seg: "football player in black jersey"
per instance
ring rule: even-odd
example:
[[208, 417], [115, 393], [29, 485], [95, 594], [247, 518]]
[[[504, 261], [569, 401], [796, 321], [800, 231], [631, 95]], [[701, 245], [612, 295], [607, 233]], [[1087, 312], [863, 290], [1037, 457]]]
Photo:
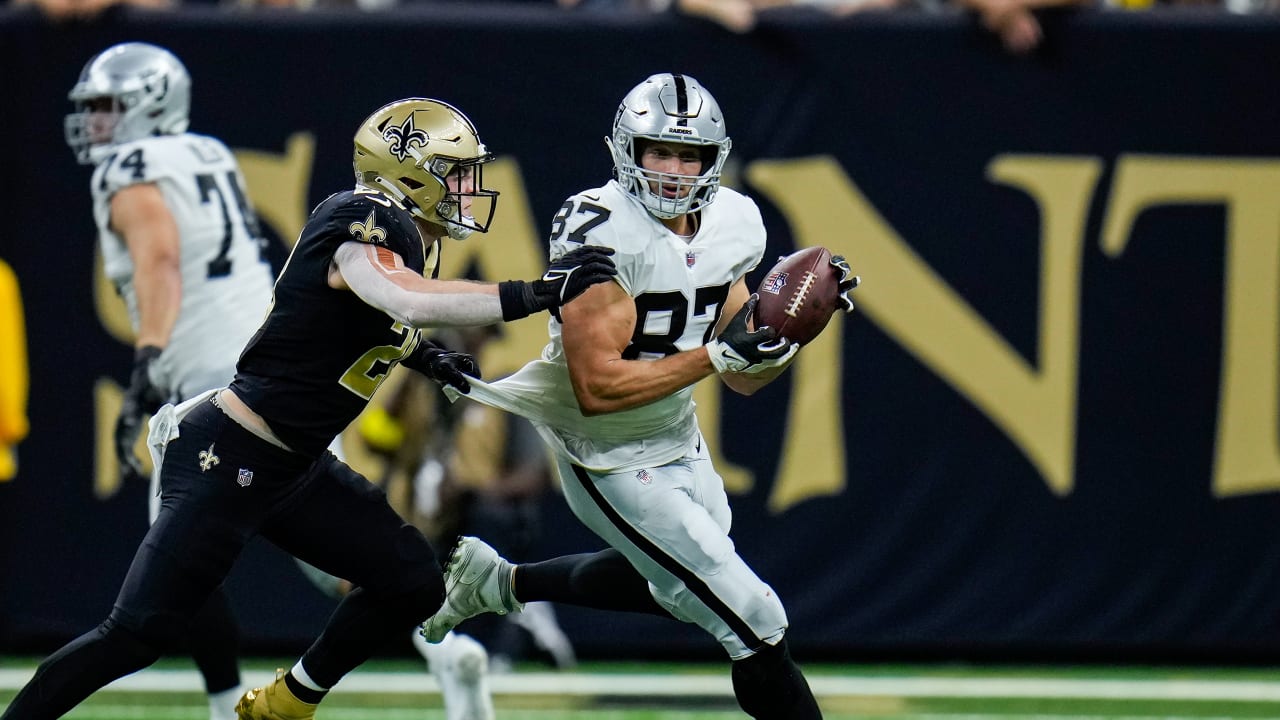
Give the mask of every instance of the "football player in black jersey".
[[153, 419], [149, 445], [161, 456], [161, 512], [139, 548], [108, 619], [48, 657], [0, 718], [7, 720], [45, 720], [61, 716], [103, 685], [154, 663], [224, 577], [250, 539], [258, 534], [309, 564], [353, 584], [322, 633], [297, 664], [268, 686], [247, 692], [236, 709], [242, 720], [308, 720], [329, 688], [400, 633], [406, 633], [439, 609], [445, 592], [440, 568], [424, 535], [393, 512], [381, 490], [334, 457], [326, 447], [358, 414], [397, 362], [465, 391], [476, 368], [473, 358], [422, 342], [418, 328], [491, 324], [561, 307], [593, 284], [610, 280], [616, 273], [608, 248], [588, 248], [563, 255], [540, 280], [487, 283], [435, 279], [440, 240], [446, 235], [459, 239], [488, 230], [498, 194], [483, 187], [482, 168], [491, 158], [465, 114], [441, 101], [413, 98], [385, 105], [362, 122], [355, 136], [356, 189], [331, 195], [314, 210], [275, 285], [273, 304], [263, 324], [242, 353], [232, 385], [162, 409]]

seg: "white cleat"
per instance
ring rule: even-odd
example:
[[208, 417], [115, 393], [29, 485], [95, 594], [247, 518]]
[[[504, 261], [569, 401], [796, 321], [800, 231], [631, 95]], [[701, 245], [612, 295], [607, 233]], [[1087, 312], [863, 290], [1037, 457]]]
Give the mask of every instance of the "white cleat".
[[427, 642], [440, 643], [449, 631], [468, 618], [487, 612], [503, 615], [523, 610], [523, 604], [516, 601], [512, 592], [511, 580], [512, 564], [499, 556], [492, 547], [475, 537], [462, 537], [451, 554], [445, 570], [446, 597], [440, 609], [422, 625], [420, 632]]
[[536, 646], [551, 655], [557, 670], [573, 669], [577, 664], [576, 655], [570, 640], [559, 626], [551, 602], [528, 602], [520, 613], [513, 615], [512, 621], [531, 635]]
[[427, 660], [428, 668], [437, 681], [441, 691], [446, 720], [494, 720], [495, 713], [488, 681], [488, 654], [481, 644], [468, 636], [450, 632], [439, 645], [429, 645], [419, 637], [414, 643]]

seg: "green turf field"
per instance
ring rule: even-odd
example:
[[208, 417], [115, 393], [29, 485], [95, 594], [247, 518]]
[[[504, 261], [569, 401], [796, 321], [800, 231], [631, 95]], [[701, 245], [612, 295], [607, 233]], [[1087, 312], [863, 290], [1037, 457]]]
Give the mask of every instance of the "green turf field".
[[[1280, 718], [1280, 668], [1201, 668], [969, 666], [905, 665], [809, 665], [805, 668], [828, 720], [871, 718], [886, 720], [1104, 720]], [[741, 718], [732, 698], [726, 667], [718, 665], [588, 663], [575, 673], [553, 673], [533, 666], [491, 678], [499, 720], [680, 720]], [[433, 680], [412, 661], [373, 662], [349, 676], [324, 703], [318, 720], [445, 720]], [[79, 720], [203, 720], [207, 717], [197, 675], [186, 665], [174, 660], [128, 678], [95, 695], [67, 717]], [[34, 659], [0, 659], [0, 704], [5, 706], [34, 667]], [[247, 682], [258, 684], [270, 678], [274, 661], [253, 661], [245, 671]]]

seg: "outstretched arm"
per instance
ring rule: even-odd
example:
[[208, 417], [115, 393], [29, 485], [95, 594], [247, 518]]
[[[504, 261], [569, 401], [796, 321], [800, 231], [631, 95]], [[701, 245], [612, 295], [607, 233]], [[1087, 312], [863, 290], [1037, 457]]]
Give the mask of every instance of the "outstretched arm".
[[627, 360], [621, 356], [631, 340], [637, 319], [634, 299], [617, 283], [604, 283], [587, 290], [577, 300], [561, 308], [563, 320], [562, 340], [573, 388], [582, 412], [588, 416], [621, 411], [649, 403], [671, 394], [711, 374], [713, 370], [707, 351], [702, 348], [677, 353], [655, 360]]
[[496, 284], [454, 280], [429, 279], [406, 267], [401, 257], [388, 249], [367, 243], [349, 241], [342, 244], [335, 253], [328, 280], [331, 288], [352, 290], [365, 302], [381, 310], [400, 322], [418, 328], [488, 325], [502, 321], [502, 310]]
[[592, 285], [609, 280], [616, 273], [607, 248], [591, 248], [572, 252], [552, 262], [542, 279], [531, 281], [505, 281], [494, 284], [455, 280], [441, 280], [426, 278], [406, 267], [401, 257], [388, 248], [348, 240], [339, 247], [330, 268], [328, 284], [335, 289], [350, 289], [364, 301], [403, 323], [417, 328], [475, 326], [518, 319], [543, 310], [554, 311]]

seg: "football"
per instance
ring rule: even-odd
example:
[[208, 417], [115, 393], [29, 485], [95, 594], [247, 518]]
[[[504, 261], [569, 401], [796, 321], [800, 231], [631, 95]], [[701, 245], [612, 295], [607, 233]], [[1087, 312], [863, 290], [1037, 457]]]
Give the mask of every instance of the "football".
[[803, 345], [817, 337], [825, 327], [836, 309], [840, 271], [829, 263], [833, 253], [821, 246], [804, 249], [781, 258], [764, 277], [757, 290], [759, 300], [754, 313], [754, 327], [770, 326], [792, 342]]

